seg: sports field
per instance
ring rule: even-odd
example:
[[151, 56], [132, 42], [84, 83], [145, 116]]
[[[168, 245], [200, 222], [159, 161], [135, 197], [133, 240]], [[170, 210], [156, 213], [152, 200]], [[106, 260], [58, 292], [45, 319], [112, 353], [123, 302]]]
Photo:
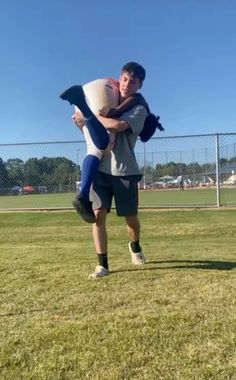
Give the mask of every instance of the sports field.
[[113, 211], [109, 217], [110, 254], [111, 276], [97, 280], [89, 280], [88, 276], [96, 264], [91, 236], [91, 226], [80, 221], [75, 212], [42, 212], [0, 213], [0, 269], [1, 273], [0, 340], [1, 344], [0, 359], [0, 380], [77, 380], [82, 379], [99, 380], [206, 380], [236, 380], [236, 233], [236, 210], [197, 210], [192, 211], [141, 211], [140, 216], [143, 228], [143, 247], [149, 262], [142, 268], [132, 266], [128, 252], [126, 231], [122, 219], [115, 216]]
[[[147, 190], [139, 192], [140, 203], [140, 207], [173, 207], [178, 206], [195, 207], [216, 206], [217, 203], [216, 188], [196, 188], [194, 189], [189, 189], [182, 191], [177, 189], [175, 190]], [[0, 196], [0, 209], [17, 208], [43, 208], [66, 207], [71, 207], [74, 196], [74, 193], [62, 193], [60, 194], [37, 194], [17, 196]], [[221, 188], [221, 201], [222, 205], [236, 205], [236, 188]]]

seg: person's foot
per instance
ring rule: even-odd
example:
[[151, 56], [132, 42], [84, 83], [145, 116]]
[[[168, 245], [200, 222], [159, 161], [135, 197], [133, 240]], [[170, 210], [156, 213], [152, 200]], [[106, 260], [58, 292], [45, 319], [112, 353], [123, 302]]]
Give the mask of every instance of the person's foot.
[[71, 105], [75, 105], [79, 107], [80, 109], [79, 104], [82, 102], [80, 101], [85, 101], [85, 95], [83, 89], [81, 85], [75, 85], [69, 88], [60, 95], [60, 98], [64, 100], [67, 100]]
[[132, 242], [129, 242], [128, 247], [129, 245], [129, 249], [131, 256], [132, 264], [137, 265], [144, 265], [146, 261], [146, 259], [142, 251], [138, 252], [134, 252], [132, 248]]
[[109, 275], [109, 270], [100, 265], [98, 265], [97, 267], [96, 265], [95, 271], [88, 277], [91, 279], [95, 279]]
[[95, 217], [92, 207], [92, 202], [84, 198], [80, 197], [76, 197], [74, 201], [73, 200], [73, 205], [77, 212], [82, 218], [85, 222], [90, 223], [95, 223], [96, 220]]

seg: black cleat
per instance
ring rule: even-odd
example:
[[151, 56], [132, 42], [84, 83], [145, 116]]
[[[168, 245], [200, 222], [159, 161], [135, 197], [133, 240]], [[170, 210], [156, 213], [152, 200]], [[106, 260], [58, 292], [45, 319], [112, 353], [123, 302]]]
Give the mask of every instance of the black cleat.
[[95, 223], [96, 220], [95, 217], [92, 207], [92, 202], [88, 200], [81, 197], [82, 198], [77, 197], [73, 202], [73, 205], [77, 212], [82, 218], [85, 222], [90, 223]]
[[83, 89], [81, 85], [75, 85], [69, 88], [60, 95], [60, 98], [64, 100], [67, 100], [71, 105], [75, 105], [79, 107], [80, 103], [84, 101], [85, 101], [85, 95]]
[[[86, 100], [85, 94], [82, 86], [80, 85], [74, 85], [61, 94], [60, 97], [61, 99], [66, 100], [72, 105], [74, 105], [78, 107], [83, 114], [85, 118], [94, 117], [94, 115], [87, 103]], [[102, 124], [97, 120], [97, 123], [103, 127], [104, 128]]]

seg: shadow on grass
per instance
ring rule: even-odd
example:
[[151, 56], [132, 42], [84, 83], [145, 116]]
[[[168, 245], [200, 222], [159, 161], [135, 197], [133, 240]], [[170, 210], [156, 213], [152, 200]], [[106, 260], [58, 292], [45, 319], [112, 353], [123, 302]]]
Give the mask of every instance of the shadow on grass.
[[30, 314], [41, 312], [45, 312], [45, 309], [32, 309], [30, 310], [24, 311], [20, 311], [5, 313], [0, 314], [0, 317], [5, 317], [20, 316], [24, 316]]
[[170, 267], [172, 268], [184, 268], [189, 269], [193, 268], [194, 269], [223, 270], [231, 270], [236, 269], [236, 262], [224, 261], [203, 260], [169, 260], [165, 261], [150, 261], [149, 264], [154, 264], [179, 263], [188, 264], [186, 265], [176, 265]]
[[[200, 260], [166, 260], [162, 261], [148, 261], [144, 267], [138, 267], [130, 269], [126, 269], [116, 270], [112, 271], [112, 273], [127, 272], [137, 271], [142, 270], [147, 271], [152, 270], [175, 269], [186, 269], [219, 270], [231, 270], [236, 269], [236, 262], [222, 261]], [[160, 264], [156, 267], [149, 267], [150, 264]], [[168, 264], [170, 265], [160, 266], [162, 264]]]

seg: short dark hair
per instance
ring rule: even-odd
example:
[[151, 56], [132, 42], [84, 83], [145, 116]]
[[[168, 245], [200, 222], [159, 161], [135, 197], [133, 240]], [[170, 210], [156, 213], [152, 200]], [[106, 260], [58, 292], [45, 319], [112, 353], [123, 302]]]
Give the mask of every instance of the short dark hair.
[[142, 82], [144, 81], [146, 74], [146, 72], [144, 68], [139, 64], [135, 62], [128, 62], [122, 67], [121, 72], [126, 72], [130, 73], [131, 76], [137, 78]]

